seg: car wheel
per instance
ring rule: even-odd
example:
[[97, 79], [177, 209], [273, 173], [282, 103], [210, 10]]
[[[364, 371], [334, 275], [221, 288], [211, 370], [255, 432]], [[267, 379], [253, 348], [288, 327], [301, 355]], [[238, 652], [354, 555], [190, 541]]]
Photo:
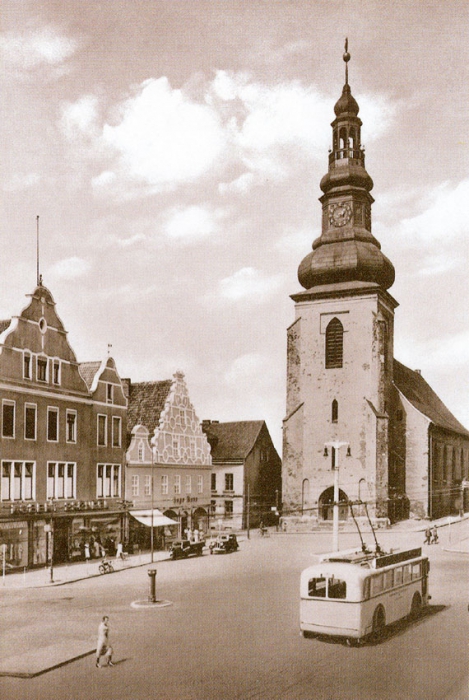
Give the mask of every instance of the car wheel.
[[422, 606], [422, 601], [421, 596], [419, 592], [415, 592], [412, 599], [411, 607], [409, 615], [409, 619], [416, 620], [419, 616], [421, 612]]
[[376, 641], [380, 639], [383, 633], [386, 624], [386, 620], [385, 611], [382, 605], [379, 605], [375, 610], [373, 617], [372, 635], [372, 639]]

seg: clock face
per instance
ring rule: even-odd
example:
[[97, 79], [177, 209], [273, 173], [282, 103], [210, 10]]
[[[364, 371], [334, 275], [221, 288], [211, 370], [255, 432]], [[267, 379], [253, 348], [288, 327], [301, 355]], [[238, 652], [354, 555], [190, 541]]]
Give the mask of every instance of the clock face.
[[352, 211], [351, 206], [347, 203], [338, 203], [330, 206], [329, 215], [329, 221], [332, 226], [339, 227], [345, 226], [350, 220], [352, 216]]

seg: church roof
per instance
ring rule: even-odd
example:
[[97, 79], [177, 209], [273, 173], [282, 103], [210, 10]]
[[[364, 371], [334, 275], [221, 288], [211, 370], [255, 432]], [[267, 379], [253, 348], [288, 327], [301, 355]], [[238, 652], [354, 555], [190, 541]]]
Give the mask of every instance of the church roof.
[[102, 363], [99, 361], [93, 361], [91, 362], [87, 362], [79, 363], [79, 370], [80, 374], [84, 380], [87, 386], [90, 390], [95, 376], [97, 372], [100, 368]]
[[396, 360], [394, 360], [394, 383], [398, 389], [413, 406], [427, 417], [435, 426], [469, 437], [469, 432], [453, 415], [421, 375], [419, 372], [410, 369], [405, 366]]
[[266, 422], [260, 419], [259, 421], [245, 421], [227, 422], [223, 423], [202, 421], [202, 430], [204, 431], [211, 446], [212, 461], [245, 460], [253, 448], [262, 429]]
[[127, 420], [129, 435], [133, 427], [138, 424], [144, 425], [148, 430], [151, 437], [159, 423], [160, 416], [163, 410], [174, 380], [170, 379], [168, 380], [130, 383], [129, 390]]

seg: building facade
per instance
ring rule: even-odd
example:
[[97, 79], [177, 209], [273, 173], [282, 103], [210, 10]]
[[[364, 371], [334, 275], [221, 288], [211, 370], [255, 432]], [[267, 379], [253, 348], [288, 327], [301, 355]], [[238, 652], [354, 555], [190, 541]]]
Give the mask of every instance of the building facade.
[[211, 491], [211, 510], [212, 514], [211, 529], [242, 529], [259, 526], [262, 521], [265, 525], [278, 524], [279, 510], [282, 501], [281, 460], [273, 444], [265, 421], [242, 421], [221, 423], [217, 421], [203, 420], [202, 427], [210, 443], [212, 460]]
[[[85, 541], [114, 533], [117, 538], [122, 528], [125, 506], [123, 497], [124, 453], [121, 439], [126, 427], [126, 402], [112, 357], [97, 365], [94, 390], [90, 390], [86, 384], [49, 290], [40, 283], [19, 315], [0, 322], [0, 401], [1, 405], [0, 450], [1, 477], [0, 488], [0, 545], [6, 568], [11, 569], [59, 563], [83, 557]], [[107, 414], [106, 452], [101, 452], [97, 414]], [[105, 396], [105, 383], [115, 387], [113, 402], [108, 402]], [[115, 467], [109, 482], [107, 470], [101, 464], [111, 464]], [[120, 445], [116, 436], [112, 438], [111, 425], [117, 430], [120, 426]]]
[[467, 470], [468, 433], [430, 389], [423, 391], [425, 382], [394, 360], [394, 313], [398, 304], [388, 291], [394, 281], [394, 267], [381, 251], [381, 246], [372, 233], [372, 180], [365, 168], [365, 154], [361, 142], [361, 121], [358, 116], [359, 108], [348, 83], [349, 54], [345, 52], [346, 78], [341, 97], [336, 104], [328, 171], [321, 181], [322, 233], [299, 266], [298, 279], [304, 290], [291, 296], [295, 303], [295, 319], [288, 330], [287, 363], [287, 402], [283, 436], [283, 470], [284, 514], [301, 515], [316, 521], [332, 519], [335, 482], [339, 476], [340, 517], [349, 517], [349, 501], [366, 503], [374, 519], [401, 519], [413, 512], [421, 516], [435, 517], [453, 512], [458, 504]]
[[[128, 417], [126, 497], [133, 504], [130, 511], [129, 532], [130, 543], [148, 547], [150, 535], [149, 530], [151, 508], [155, 509], [153, 523], [158, 529], [155, 535], [157, 546], [165, 546], [170, 538], [183, 535], [185, 530], [190, 529], [206, 533], [209, 527], [211, 460], [209, 445], [200, 425], [188, 392], [183, 372], [176, 372], [171, 380], [135, 383], [126, 380], [129, 404]], [[167, 520], [176, 522], [176, 527]]]

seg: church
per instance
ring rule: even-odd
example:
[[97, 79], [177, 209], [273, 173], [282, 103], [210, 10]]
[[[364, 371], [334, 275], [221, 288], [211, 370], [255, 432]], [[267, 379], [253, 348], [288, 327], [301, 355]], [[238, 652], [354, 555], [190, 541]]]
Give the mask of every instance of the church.
[[418, 370], [410, 370], [394, 358], [394, 316], [398, 304], [389, 291], [395, 279], [394, 265], [382, 252], [380, 243], [372, 234], [373, 181], [366, 169], [358, 106], [348, 81], [348, 63], [351, 57], [345, 46], [345, 83], [340, 97], [335, 105], [327, 172], [321, 180], [322, 229], [320, 237], [313, 242], [312, 250], [299, 264], [298, 278], [303, 290], [290, 296], [295, 304], [295, 319], [287, 331], [287, 390], [286, 413], [283, 423], [283, 455], [282, 478], [284, 518], [300, 516], [314, 525], [333, 518], [334, 489], [339, 478], [339, 517], [343, 520], [366, 511], [374, 521], [393, 522], [411, 517], [432, 519], [469, 510], [469, 433], [442, 402]]

